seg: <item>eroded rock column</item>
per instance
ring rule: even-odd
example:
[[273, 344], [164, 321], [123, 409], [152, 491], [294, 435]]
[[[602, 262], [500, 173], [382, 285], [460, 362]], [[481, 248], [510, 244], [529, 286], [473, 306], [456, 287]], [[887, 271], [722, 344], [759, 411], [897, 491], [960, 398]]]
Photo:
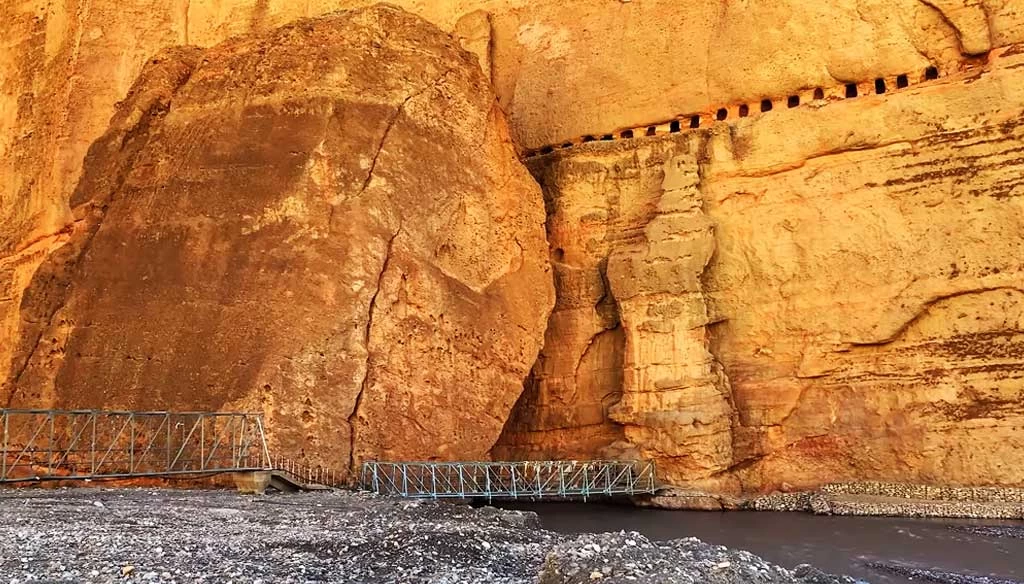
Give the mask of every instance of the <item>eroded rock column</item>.
[[676, 156], [665, 162], [663, 188], [654, 216], [644, 229], [642, 242], [613, 251], [608, 263], [608, 280], [619, 307], [625, 338], [623, 397], [610, 411], [611, 420], [624, 425], [627, 440], [638, 447], [643, 456], [674, 459], [669, 479], [698, 479], [726, 467], [732, 460], [731, 430], [733, 414], [727, 380], [720, 366], [708, 349], [709, 314], [701, 279], [715, 248], [713, 224], [704, 213], [696, 160], [690, 156]]

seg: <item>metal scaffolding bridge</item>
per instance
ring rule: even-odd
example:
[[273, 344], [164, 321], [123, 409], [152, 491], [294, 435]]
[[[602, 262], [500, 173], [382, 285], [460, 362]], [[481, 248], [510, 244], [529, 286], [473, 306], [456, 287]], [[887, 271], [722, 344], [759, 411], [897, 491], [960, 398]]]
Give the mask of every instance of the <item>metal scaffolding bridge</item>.
[[[224, 412], [140, 412], [128, 411], [0, 409], [0, 484], [52, 480], [119, 479], [233, 473], [269, 473], [271, 486], [285, 490], [343, 487], [346, 473], [270, 455], [261, 414]], [[469, 498], [506, 499], [581, 498], [654, 493], [656, 485], [654, 462], [647, 461], [524, 461], [516, 462], [364, 462], [358, 487], [378, 494], [414, 498]]]
[[73, 480], [109, 478], [168, 477], [179, 475], [246, 471], [271, 468], [261, 415], [247, 413], [199, 412], [151, 412], [72, 410], [32, 410], [0, 409], [0, 483], [56, 479]]
[[641, 462], [605, 460], [601, 461], [528, 461], [506, 462], [367, 462], [362, 465], [361, 488], [380, 494], [413, 498], [475, 498], [500, 499], [587, 498], [603, 496], [653, 494], [657, 486], [654, 461]]

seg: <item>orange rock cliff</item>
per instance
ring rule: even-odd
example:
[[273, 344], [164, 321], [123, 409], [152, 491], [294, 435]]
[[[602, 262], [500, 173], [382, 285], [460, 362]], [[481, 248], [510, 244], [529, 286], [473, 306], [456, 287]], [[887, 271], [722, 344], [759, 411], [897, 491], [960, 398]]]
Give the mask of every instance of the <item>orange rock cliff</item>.
[[257, 410], [266, 413], [275, 449], [346, 469], [370, 458], [476, 459], [643, 457], [657, 460], [661, 482], [728, 494], [811, 487], [834, 481], [882, 480], [957, 485], [1024, 485], [1024, 65], [1024, 4], [1016, 0], [759, 0], [401, 1], [389, 6], [357, 1], [216, 0], [28, 2], [0, 4], [0, 274], [0, 406]]

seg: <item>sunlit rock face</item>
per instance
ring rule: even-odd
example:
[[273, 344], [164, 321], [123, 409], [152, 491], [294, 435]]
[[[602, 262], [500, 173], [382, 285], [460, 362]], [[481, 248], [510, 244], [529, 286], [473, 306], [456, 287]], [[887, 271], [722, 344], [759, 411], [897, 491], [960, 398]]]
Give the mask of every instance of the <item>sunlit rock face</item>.
[[545, 189], [559, 295], [540, 360], [497, 451], [501, 456], [542, 458], [630, 453], [656, 459], [666, 481], [728, 492], [814, 486], [829, 481], [878, 479], [960, 484], [1018, 484], [1024, 451], [1024, 159], [1020, 154], [1024, 130], [1024, 46], [995, 51], [987, 62], [963, 73], [876, 95], [826, 99], [666, 137], [591, 144], [535, 159], [531, 165]]
[[90, 150], [72, 205], [78, 218], [71, 239], [39, 268], [21, 303], [22, 328], [5, 404], [47, 407], [262, 411], [275, 449], [341, 467], [365, 458], [483, 458], [495, 441], [537, 355], [553, 298], [541, 192], [516, 156], [503, 117], [474, 57], [436, 27], [397, 8], [379, 7], [306, 20], [263, 34], [238, 38], [210, 49], [172, 48], [153, 58], [121, 105], [107, 132]]
[[[1021, 484], [1020, 330], [1020, 99], [1024, 6], [1016, 0], [753, 0], [742, 2], [679, 0], [536, 2], [525, 0], [395, 1], [453, 36], [396, 18], [343, 39], [277, 26], [369, 3], [363, 0], [269, 0], [29, 2], [0, 3], [0, 177], [0, 370], [10, 372], [0, 397], [24, 404], [89, 403], [136, 403], [136, 396], [194, 407], [250, 407], [268, 412], [281, 448], [355, 462], [363, 456], [412, 457], [654, 457], [666, 482], [734, 493], [872, 478], [944, 484]], [[74, 352], [96, 363], [94, 373], [66, 365], [72, 344], [89, 342], [103, 329], [61, 307], [132, 319], [123, 332], [192, 364], [158, 381], [134, 373], [138, 351]], [[154, 271], [157, 223], [176, 224], [178, 276]], [[148, 316], [171, 308], [224, 329], [212, 341], [197, 343], [174, 322]], [[540, 194], [516, 168], [513, 142], [545, 192], [547, 245], [540, 240]], [[546, 260], [550, 256], [558, 295], [550, 319], [551, 290], [536, 280]], [[156, 288], [182, 284], [223, 314]], [[362, 52], [365, 62], [344, 61], [319, 41]], [[156, 185], [175, 189], [176, 197], [130, 194]], [[103, 366], [110, 369], [102, 389], [84, 387]], [[351, 433], [364, 422], [358, 411], [388, 424]], [[147, 292], [147, 313], [122, 279]], [[411, 32], [423, 33], [423, 55], [412, 49]]]

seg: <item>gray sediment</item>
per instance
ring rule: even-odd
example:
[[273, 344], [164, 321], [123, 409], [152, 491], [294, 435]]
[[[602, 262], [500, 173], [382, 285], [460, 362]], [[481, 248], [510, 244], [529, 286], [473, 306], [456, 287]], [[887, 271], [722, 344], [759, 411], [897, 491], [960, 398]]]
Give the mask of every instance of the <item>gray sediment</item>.
[[53, 582], [195, 582], [482, 583], [581, 584], [585, 582], [711, 584], [852, 584], [854, 579], [826, 574], [804, 565], [791, 570], [769, 563], [749, 553], [709, 544], [690, 538], [655, 543], [637, 532], [563, 535], [541, 529], [535, 513], [434, 502], [401, 500], [347, 492], [247, 496], [225, 491], [187, 491], [152, 489], [0, 489], [0, 571], [4, 583]]

